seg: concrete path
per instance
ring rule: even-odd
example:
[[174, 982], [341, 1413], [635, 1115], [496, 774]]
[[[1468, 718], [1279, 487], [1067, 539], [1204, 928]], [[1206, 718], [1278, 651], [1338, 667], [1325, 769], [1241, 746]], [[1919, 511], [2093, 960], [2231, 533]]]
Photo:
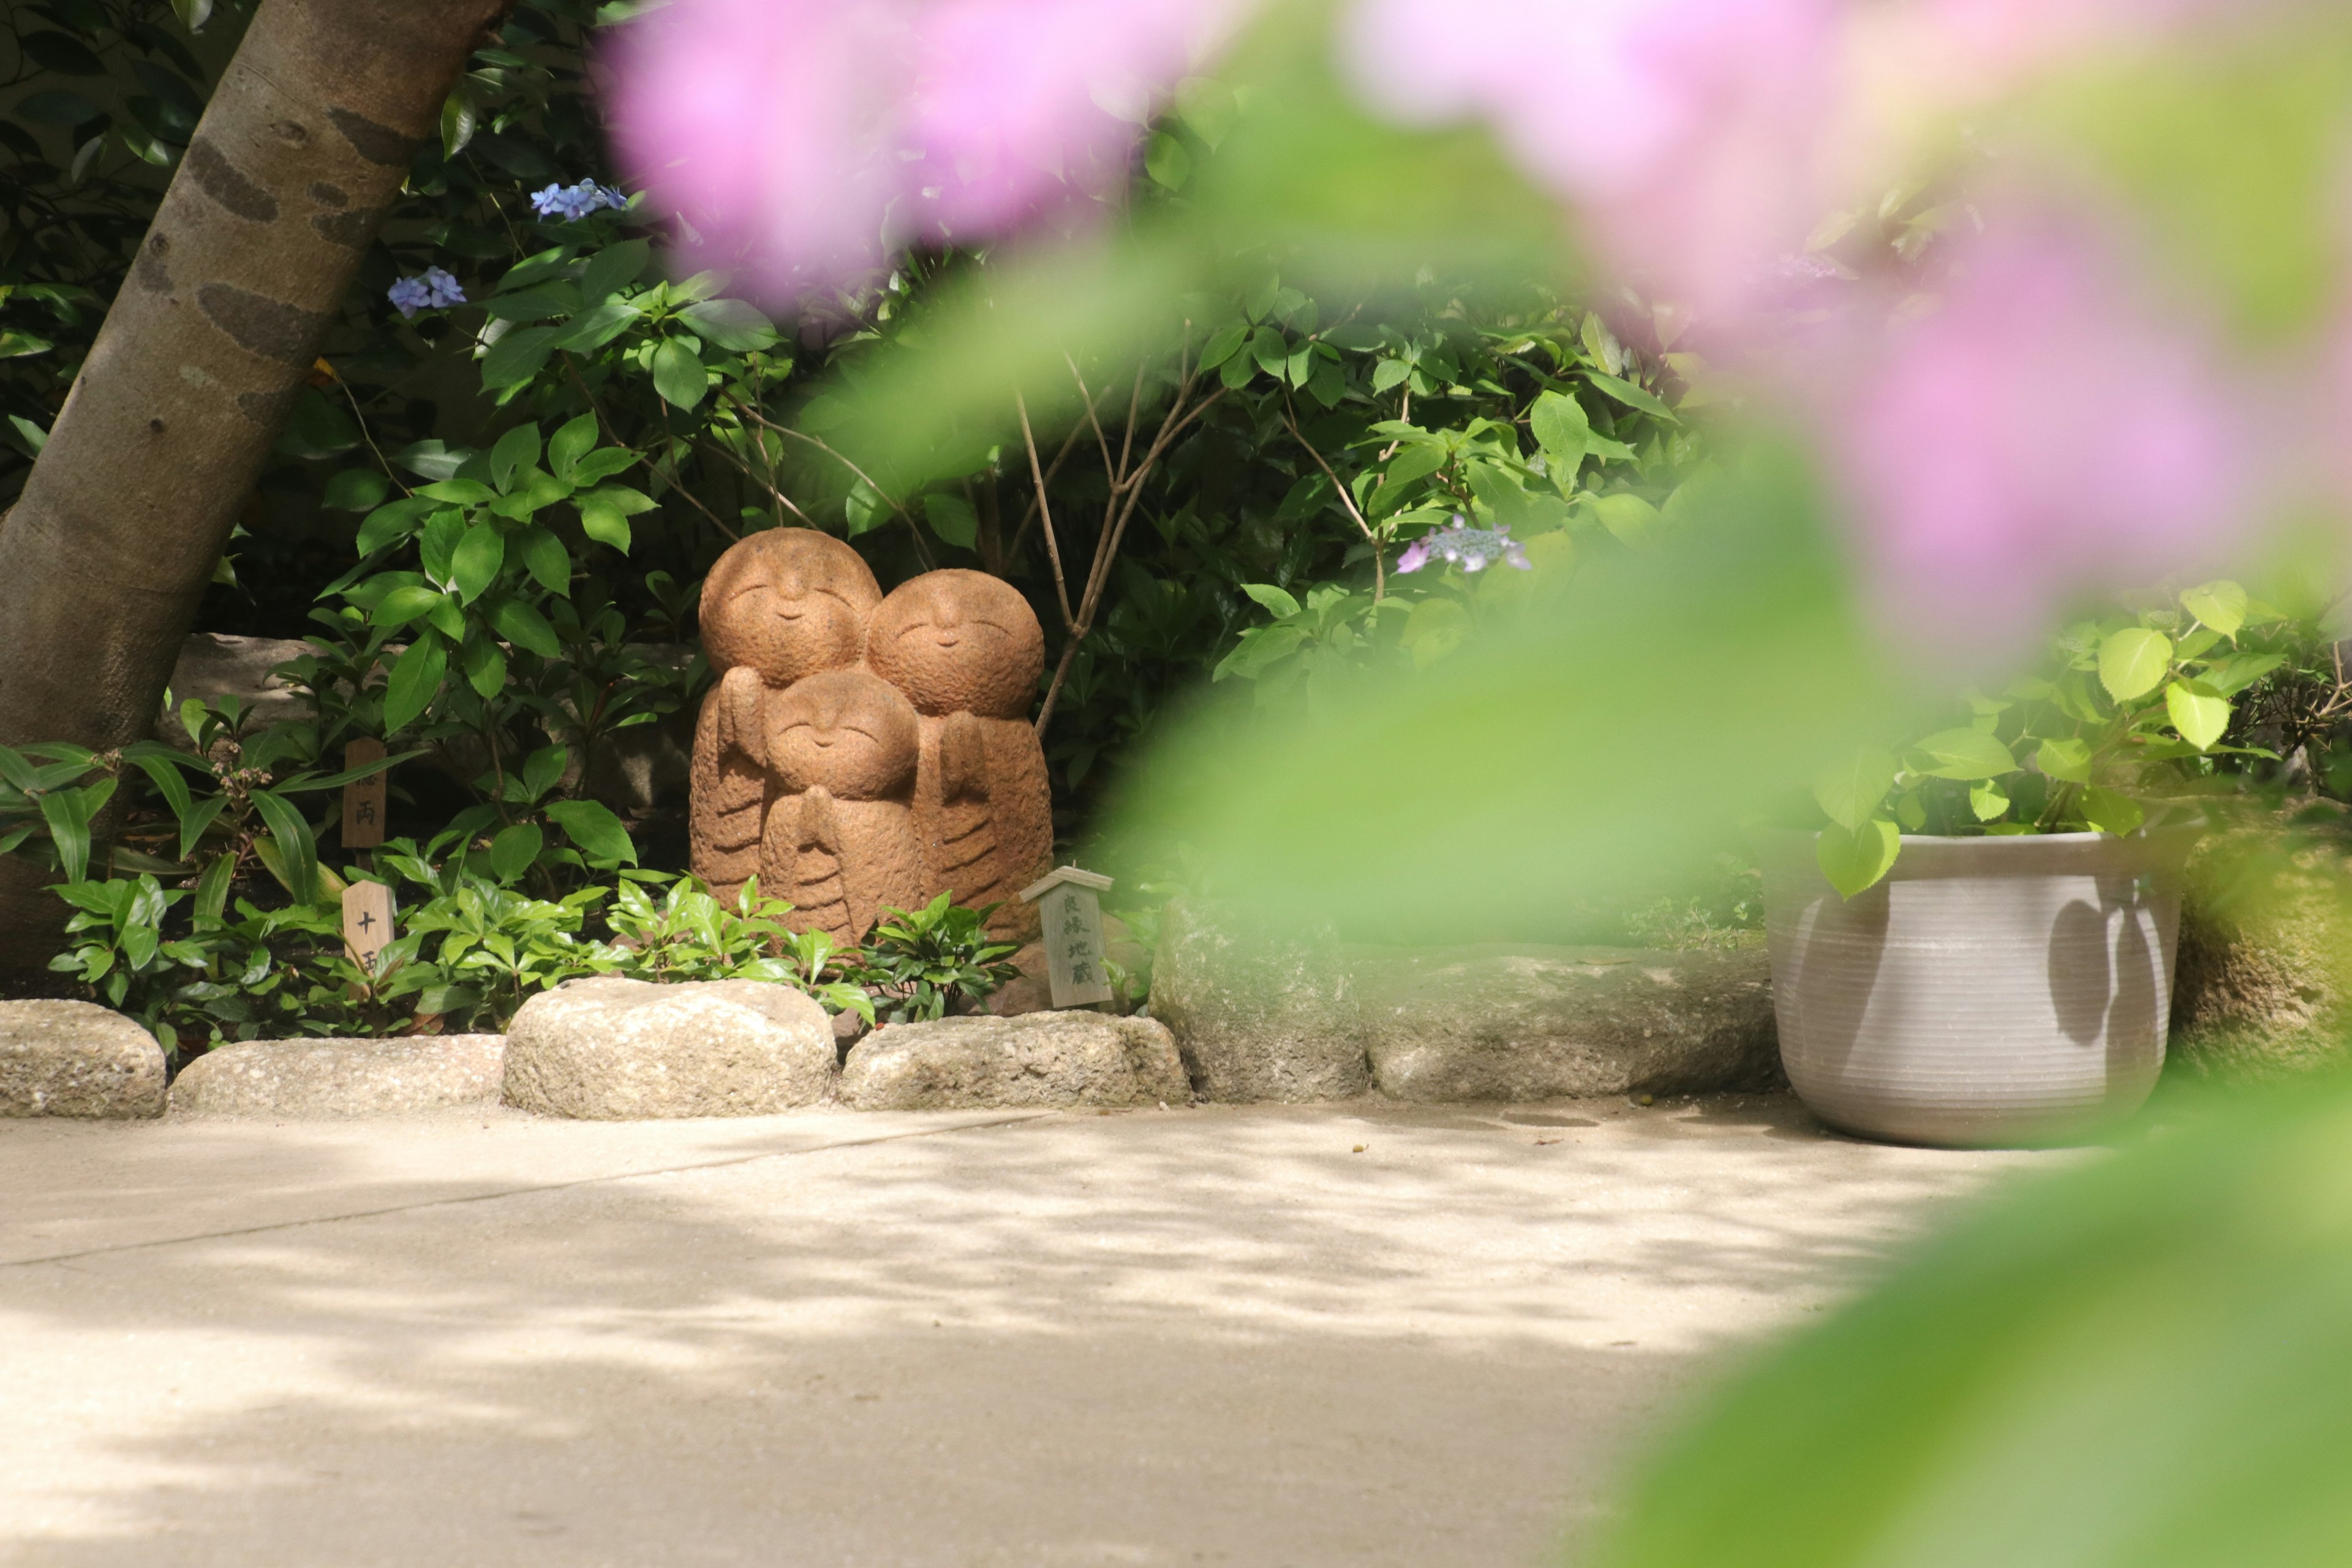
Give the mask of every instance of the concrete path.
[[1483, 1568], [1537, 1563], [1600, 1508], [1624, 1458], [1725, 1355], [1840, 1299], [1886, 1248], [1997, 1174], [2053, 1158], [1882, 1149], [1822, 1135], [1785, 1100], [1640, 1109], [1613, 1102], [1529, 1110], [1217, 1108], [1104, 1115], [883, 1117], [832, 1113], [725, 1122], [577, 1125], [498, 1112], [391, 1123], [0, 1124], [0, 1563], [96, 1568], [730, 1564], [952, 1568], [1220, 1563], [1249, 1568]]

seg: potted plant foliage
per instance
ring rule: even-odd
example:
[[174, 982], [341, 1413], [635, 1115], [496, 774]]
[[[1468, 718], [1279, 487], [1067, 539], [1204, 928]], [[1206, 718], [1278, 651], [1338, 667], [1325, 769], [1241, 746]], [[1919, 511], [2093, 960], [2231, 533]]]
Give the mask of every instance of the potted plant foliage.
[[1767, 829], [1759, 837], [1781, 1058], [1798, 1095], [1832, 1126], [1869, 1136], [1934, 1144], [1980, 1145], [2062, 1141], [2140, 1106], [2162, 1068], [2179, 915], [2179, 869], [2194, 830], [2194, 784], [2226, 754], [2269, 756], [2256, 748], [2223, 745], [2235, 697], [2284, 659], [2261, 644], [2286, 617], [2251, 603], [2240, 584], [2219, 581], [2185, 592], [2171, 605], [2071, 626], [2058, 638], [2052, 668], [1974, 701], [1970, 722], [1925, 736], [1898, 752], [1866, 750], [1817, 782], [1813, 795], [1829, 822], [1815, 833]]

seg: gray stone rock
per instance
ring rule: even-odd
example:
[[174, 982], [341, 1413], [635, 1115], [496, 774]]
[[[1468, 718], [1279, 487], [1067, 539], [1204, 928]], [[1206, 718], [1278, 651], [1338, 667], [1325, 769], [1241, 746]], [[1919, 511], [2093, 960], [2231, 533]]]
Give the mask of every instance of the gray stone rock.
[[1047, 1011], [1007, 1018], [973, 1016], [885, 1026], [853, 1048], [843, 1070], [839, 1094], [844, 1103], [860, 1110], [1064, 1106], [1135, 1106], [1190, 1102], [1190, 1087], [1174, 1040], [1165, 1026], [1152, 1020], [1080, 1011]]
[[665, 985], [613, 976], [572, 982], [527, 1001], [509, 1025], [502, 1090], [504, 1102], [524, 1110], [579, 1119], [616, 1120], [761, 1115], [820, 1102], [832, 1092], [838, 1058], [832, 1022], [814, 1000], [788, 985], [743, 980]]
[[1351, 953], [1370, 1062], [1380, 1089], [1396, 1099], [1423, 1102], [1516, 1101], [1641, 1092], [1704, 1092], [1769, 1087], [1780, 1076], [1768, 958], [1762, 949], [1719, 952], [1478, 945], [1435, 951], [1356, 949]]
[[1364, 1092], [1371, 1084], [1355, 999], [1335, 931], [1328, 927], [1306, 931], [1255, 924], [1220, 906], [1180, 900], [1167, 906], [1153, 969], [1149, 1012], [1172, 1031], [1195, 1091], [1209, 1100], [1299, 1102], [1347, 1099]]
[[2321, 847], [2294, 844], [2274, 830], [2247, 829], [2214, 836], [2197, 846], [2188, 863], [2176, 972], [2168, 1066], [2184, 1077], [2227, 1082], [2271, 1081], [2341, 1066], [2352, 1050], [2352, 862]]
[[500, 1097], [506, 1037], [496, 1035], [457, 1035], [393, 1038], [310, 1038], [242, 1042], [217, 1048], [190, 1062], [172, 1083], [169, 1103], [173, 1116], [309, 1119], [354, 1118], [401, 1114], [458, 1106], [495, 1104]]
[[145, 1028], [126, 1016], [93, 1004], [70, 1000], [0, 1001], [0, 1117], [63, 1117], [94, 1119], [131, 1119], [161, 1116], [165, 1107], [166, 1058], [159, 1044]]

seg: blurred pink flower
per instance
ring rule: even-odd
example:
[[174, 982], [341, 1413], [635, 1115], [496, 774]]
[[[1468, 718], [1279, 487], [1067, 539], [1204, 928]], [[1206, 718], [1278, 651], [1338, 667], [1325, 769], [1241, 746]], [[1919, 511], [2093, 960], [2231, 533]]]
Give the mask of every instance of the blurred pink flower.
[[873, 265], [892, 247], [914, 239], [992, 238], [1055, 205], [1113, 190], [1126, 179], [1143, 116], [1234, 17], [1241, 0], [681, 0], [626, 28], [615, 48], [614, 132], [626, 170], [723, 257], [752, 264], [773, 293], [790, 294]]
[[1830, 457], [1852, 508], [1873, 602], [1899, 639], [1948, 655], [1997, 655], [2028, 647], [2073, 595], [2140, 585], [2223, 561], [2248, 522], [2246, 437], [2231, 394], [2233, 380], [2203, 333], [2144, 306], [2116, 247], [2086, 226], [2040, 223], [1966, 241], [1943, 299], [1927, 315], [1898, 321], [1840, 367], [1819, 407]]
[[1710, 312], [1737, 309], [1770, 282], [1777, 259], [1796, 251], [1829, 204], [1821, 178], [1822, 144], [1839, 110], [1840, 0], [1495, 0], [1467, 8], [1457, 0], [1360, 0], [1341, 26], [1341, 67], [1369, 103], [1402, 123], [1433, 125], [1476, 116], [1489, 121], [1508, 154], [1537, 182], [1572, 203], [1604, 257], [1648, 291]]

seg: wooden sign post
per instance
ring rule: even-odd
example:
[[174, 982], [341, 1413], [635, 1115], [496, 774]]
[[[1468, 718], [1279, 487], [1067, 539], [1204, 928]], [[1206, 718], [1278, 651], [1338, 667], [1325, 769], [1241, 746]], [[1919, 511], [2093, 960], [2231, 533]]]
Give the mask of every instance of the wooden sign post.
[[1024, 902], [1040, 903], [1052, 1005], [1058, 1009], [1111, 1001], [1113, 994], [1104, 964], [1105, 944], [1098, 895], [1113, 887], [1113, 879], [1066, 865], [1020, 893]]
[[[378, 847], [385, 840], [384, 823], [387, 802], [388, 769], [346, 784], [343, 789], [341, 843], [346, 850]], [[383, 742], [362, 738], [347, 743], [344, 753], [345, 769], [356, 768], [382, 761], [387, 753]]]
[[392, 890], [385, 883], [361, 879], [349, 884], [341, 899], [343, 931], [350, 957], [364, 974], [373, 977], [380, 952], [394, 937], [394, 908]]

